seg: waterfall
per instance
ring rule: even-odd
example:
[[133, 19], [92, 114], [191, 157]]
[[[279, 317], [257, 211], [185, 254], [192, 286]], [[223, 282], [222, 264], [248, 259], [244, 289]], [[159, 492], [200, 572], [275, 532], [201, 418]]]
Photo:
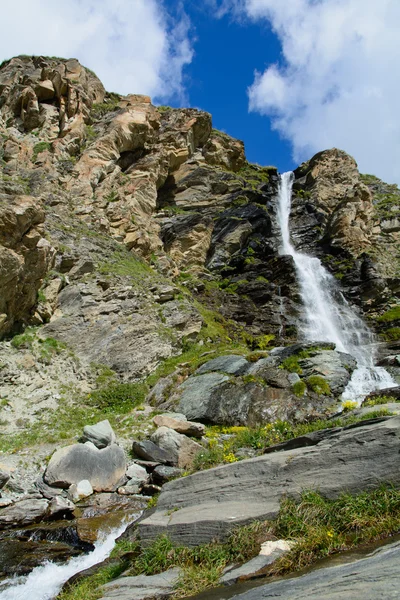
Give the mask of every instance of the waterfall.
[[342, 395], [342, 399], [355, 401], [359, 404], [367, 394], [374, 390], [382, 389], [396, 385], [387, 371], [383, 368], [374, 366], [374, 360], [376, 341], [373, 333], [346, 301], [335, 278], [325, 269], [319, 259], [296, 251], [290, 240], [289, 220], [291, 205], [292, 188], [294, 176], [292, 172], [282, 173], [279, 189], [277, 214], [281, 233], [282, 243], [280, 254], [293, 256], [304, 309], [300, 325], [300, 335], [307, 341], [323, 341], [335, 343], [336, 350], [352, 355], [357, 360], [357, 367]]
[[125, 522], [124, 524], [108, 533], [99, 537], [95, 544], [95, 549], [89, 554], [72, 558], [66, 564], [60, 565], [48, 562], [36, 568], [26, 577], [20, 577], [6, 580], [1, 582], [1, 586], [9, 586], [0, 593], [0, 600], [52, 600], [57, 596], [63, 584], [75, 574], [91, 567], [106, 559], [111, 552], [115, 544], [115, 540], [124, 532], [129, 522]]

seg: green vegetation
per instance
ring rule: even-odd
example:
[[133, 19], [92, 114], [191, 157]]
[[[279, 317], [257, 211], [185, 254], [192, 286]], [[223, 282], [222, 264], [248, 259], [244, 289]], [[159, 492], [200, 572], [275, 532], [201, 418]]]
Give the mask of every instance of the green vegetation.
[[323, 376], [313, 375], [307, 378], [307, 385], [311, 390], [319, 395], [329, 395], [331, 391], [329, 384]]
[[302, 189], [298, 189], [295, 193], [296, 193], [296, 197], [304, 199], [309, 199], [311, 196], [311, 191], [307, 191]]
[[394, 327], [385, 330], [382, 335], [388, 341], [396, 341], [400, 340], [400, 327]]
[[33, 147], [33, 151], [32, 160], [34, 162], [36, 161], [39, 154], [45, 151], [50, 151], [51, 149], [51, 144], [47, 142], [39, 142]]
[[393, 396], [380, 395], [382, 396], [377, 396], [366, 399], [363, 403], [363, 406], [371, 407], [373, 406], [385, 404], [389, 403], [393, 403], [400, 402], [400, 399], [397, 398]]
[[104, 275], [116, 275], [126, 277], [126, 276], [131, 277], [133, 283], [138, 283], [151, 276], [155, 276], [154, 272], [148, 264], [123, 248], [121, 248], [114, 251], [106, 262], [101, 263], [98, 268], [98, 272]]
[[395, 321], [400, 320], [400, 304], [393, 307], [381, 315], [377, 318], [377, 321], [383, 323], [390, 323]]
[[58, 596], [58, 600], [95, 600], [100, 597], [99, 586], [116, 577], [124, 570], [124, 575], [131, 576], [142, 574], [149, 575], [160, 573], [172, 567], [180, 567], [184, 573], [177, 583], [175, 598], [182, 598], [196, 594], [203, 590], [216, 586], [224, 568], [229, 564], [237, 562], [243, 562], [258, 554], [260, 543], [268, 537], [271, 527], [269, 523], [256, 521], [251, 524], [234, 530], [226, 543], [215, 542], [191, 548], [176, 546], [165, 536], [160, 537], [147, 548], [141, 550], [139, 542], [118, 542], [112, 554], [113, 559], [119, 559], [119, 563], [104, 567], [94, 575], [78, 583]]
[[28, 349], [42, 362], [48, 364], [53, 356], [67, 349], [67, 345], [62, 342], [50, 337], [46, 338], [41, 338], [37, 336], [37, 328], [27, 328], [24, 333], [14, 336], [11, 340], [11, 345], [17, 349]]
[[[250, 448], [259, 452], [266, 448], [312, 432], [335, 427], [342, 427], [354, 424], [368, 419], [389, 416], [390, 412], [383, 408], [361, 416], [347, 415], [335, 419], [317, 420], [308, 423], [292, 424], [286, 421], [278, 421], [262, 426], [253, 428], [238, 426], [231, 427], [217, 426], [207, 427], [206, 437], [209, 439], [208, 446], [199, 452], [195, 459], [192, 472], [203, 470], [242, 459], [235, 454], [239, 449]], [[222, 434], [230, 437], [219, 440]]]
[[134, 408], [143, 403], [148, 392], [148, 386], [144, 383], [113, 383], [94, 391], [89, 394], [86, 401], [88, 405], [93, 406], [107, 413], [111, 412], [124, 413], [130, 412]]
[[298, 380], [300, 381], [295, 382], [292, 387], [293, 392], [296, 396], [300, 397], [304, 396], [305, 393], [307, 389], [306, 383], [302, 380]]
[[85, 138], [87, 141], [91, 141], [95, 139], [97, 135], [96, 131], [95, 130], [92, 125], [86, 125], [85, 128]]
[[276, 167], [270, 166], [259, 166], [259, 165], [246, 162], [237, 173], [237, 175], [243, 178], [253, 189], [257, 189], [260, 185], [265, 184], [269, 182], [269, 177], [271, 173], [276, 173]]
[[286, 370], [292, 373], [296, 373], [301, 376], [302, 372], [303, 372], [301, 367], [299, 364], [299, 358], [296, 354], [291, 356], [287, 357], [282, 363], [279, 368], [285, 369]]
[[370, 492], [364, 492], [354, 496], [344, 493], [337, 500], [327, 500], [315, 491], [304, 491], [298, 501], [288, 498], [282, 499], [278, 517], [273, 521], [256, 522], [234, 529], [225, 544], [217, 541], [191, 548], [175, 545], [165, 536], [159, 537], [147, 548], [141, 548], [139, 542], [118, 541], [111, 555], [112, 562], [85, 579], [74, 584], [58, 596], [58, 600], [96, 600], [102, 596], [98, 587], [117, 577], [123, 572], [124, 576], [151, 575], [163, 572], [171, 567], [179, 567], [183, 573], [178, 581], [173, 598], [181, 598], [191, 596], [217, 585], [224, 569], [228, 564], [243, 563], [257, 555], [261, 542], [272, 539], [286, 539], [293, 542], [292, 549], [271, 565], [267, 575], [280, 575], [300, 570], [320, 559], [341, 551], [394, 534], [400, 527], [400, 491], [386, 484]]
[[165, 113], [170, 111], [174, 109], [170, 106], [166, 105], [160, 105], [158, 106], [157, 107], [158, 111], [162, 113]]
[[110, 112], [113, 112], [119, 109], [120, 96], [118, 94], [108, 93], [103, 103], [93, 103], [91, 110], [91, 117], [96, 120], [101, 118]]
[[274, 533], [277, 537], [291, 539], [296, 542], [292, 550], [271, 567], [270, 574], [282, 574], [299, 570], [322, 558], [341, 551], [353, 548], [363, 543], [370, 542], [398, 531], [400, 527], [400, 492], [389, 486], [381, 486], [380, 488], [354, 496], [343, 494], [336, 500], [327, 500], [317, 493], [312, 491], [304, 492], [299, 503], [289, 498], [282, 501], [279, 515], [275, 523]]

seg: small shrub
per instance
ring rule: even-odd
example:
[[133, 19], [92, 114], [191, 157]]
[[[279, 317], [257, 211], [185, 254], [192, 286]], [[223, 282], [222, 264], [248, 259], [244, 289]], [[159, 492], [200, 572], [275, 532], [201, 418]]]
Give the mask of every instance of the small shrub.
[[33, 154], [32, 158], [33, 162], [35, 162], [39, 154], [45, 151], [47, 151], [51, 149], [51, 147], [50, 143], [46, 142], [40, 142], [36, 144], [35, 145], [33, 149]]
[[307, 378], [307, 385], [311, 390], [319, 395], [329, 395], [331, 392], [329, 384], [323, 376], [314, 375]]
[[342, 402], [342, 410], [345, 414], [345, 412], [349, 412], [357, 408], [358, 406], [357, 402], [351, 401], [350, 400]]
[[301, 397], [305, 394], [307, 387], [304, 381], [302, 380], [298, 380], [300, 381], [295, 382], [292, 387], [293, 392], [297, 397]]
[[301, 367], [299, 364], [299, 357], [295, 355], [292, 355], [285, 359], [280, 366], [280, 368], [284, 369], [292, 373], [296, 373], [300, 376], [303, 372]]
[[86, 403], [106, 412], [119, 412], [124, 413], [128, 412], [137, 406], [143, 403], [148, 392], [148, 387], [143, 383], [120, 383], [118, 384], [112, 384], [106, 387], [94, 391], [89, 394]]

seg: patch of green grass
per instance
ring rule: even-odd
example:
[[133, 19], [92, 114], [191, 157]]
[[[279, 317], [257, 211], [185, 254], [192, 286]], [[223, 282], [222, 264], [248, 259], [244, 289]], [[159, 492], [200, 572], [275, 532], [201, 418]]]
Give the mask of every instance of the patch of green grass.
[[158, 107], [157, 105], [157, 110], [162, 113], [165, 113], [173, 110], [173, 107], [165, 105], [159, 105]]
[[391, 403], [396, 403], [400, 402], [400, 399], [397, 398], [393, 396], [380, 395], [382, 396], [378, 396], [370, 398], [365, 400], [362, 405], [365, 406], [370, 407], [378, 405], [386, 404]]
[[388, 341], [396, 341], [400, 340], [400, 327], [391, 327], [393, 328], [386, 329], [382, 334], [384, 338]]
[[236, 174], [242, 177], [252, 188], [256, 189], [258, 186], [269, 182], [269, 178], [271, 173], [276, 173], [276, 167], [271, 166], [267, 166], [263, 167], [256, 164], [246, 162]]
[[[165, 536], [159, 537], [147, 548], [141, 550], [138, 542], [126, 546], [126, 542], [118, 542], [113, 553], [113, 558], [119, 558], [126, 568], [124, 561], [124, 551], [136, 557], [131, 560], [129, 568], [123, 574], [127, 576], [143, 575], [153, 575], [174, 567], [179, 567], [183, 573], [178, 582], [173, 598], [181, 598], [191, 596], [209, 588], [216, 586], [224, 568], [231, 563], [243, 562], [257, 555], [261, 543], [270, 536], [271, 525], [267, 522], [261, 522], [255, 521], [249, 525], [234, 529], [226, 543], [217, 542], [206, 544], [191, 548], [175, 545]], [[115, 578], [121, 570], [116, 564], [113, 568], [117, 575], [110, 571], [110, 566], [100, 570], [94, 575], [78, 583], [58, 596], [58, 600], [97, 600], [101, 595], [98, 590], [99, 586]]]
[[48, 142], [38, 142], [33, 148], [33, 150], [32, 161], [35, 162], [39, 154], [45, 151], [50, 151], [52, 145]]
[[129, 412], [135, 407], [143, 403], [148, 392], [148, 386], [144, 383], [114, 383], [102, 388], [97, 389], [89, 394], [86, 400], [87, 404], [107, 413], [112, 412], [125, 413]]
[[122, 249], [114, 251], [107, 261], [100, 264], [98, 268], [98, 272], [105, 275], [117, 275], [126, 277], [127, 276], [132, 278], [134, 282], [145, 279], [150, 275], [154, 277], [154, 272], [148, 264], [129, 252]]
[[281, 503], [280, 511], [274, 527], [274, 534], [278, 537], [295, 540], [295, 546], [272, 566], [270, 574], [282, 574], [299, 570], [322, 558], [341, 551], [353, 548], [361, 544], [385, 537], [399, 530], [400, 526], [400, 492], [391, 486], [382, 486], [375, 490], [354, 496], [344, 493], [336, 500], [327, 500], [315, 491], [304, 492], [299, 502], [289, 498], [284, 499]]
[[379, 322], [386, 323], [390, 323], [395, 321], [400, 320], [400, 305], [398, 305], [393, 307], [378, 317], [377, 320]]
[[330, 395], [331, 392], [329, 384], [325, 378], [321, 376], [313, 375], [307, 378], [307, 387], [319, 395]]

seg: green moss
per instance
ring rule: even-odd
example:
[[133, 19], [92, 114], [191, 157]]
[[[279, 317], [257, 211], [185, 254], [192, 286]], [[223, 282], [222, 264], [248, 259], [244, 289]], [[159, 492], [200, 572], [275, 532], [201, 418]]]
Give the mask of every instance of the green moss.
[[295, 382], [292, 387], [293, 392], [297, 397], [301, 397], [305, 394], [307, 387], [304, 381], [302, 380], [298, 380], [300, 381]]
[[297, 190], [296, 191], [296, 197], [304, 199], [308, 199], [311, 197], [311, 193], [312, 192], [301, 189]]
[[292, 355], [285, 359], [280, 366], [280, 368], [284, 369], [292, 373], [296, 373], [299, 375], [301, 375], [303, 371], [299, 363], [299, 357], [296, 355]]
[[400, 340], [400, 327], [394, 327], [388, 329], [383, 332], [383, 337], [388, 341], [396, 341]]
[[319, 395], [329, 395], [331, 392], [329, 384], [325, 378], [317, 375], [313, 375], [307, 378], [307, 385], [311, 390]]
[[377, 318], [377, 322], [388, 323], [393, 322], [399, 320], [400, 320], [400, 305], [398, 305], [393, 307]]

